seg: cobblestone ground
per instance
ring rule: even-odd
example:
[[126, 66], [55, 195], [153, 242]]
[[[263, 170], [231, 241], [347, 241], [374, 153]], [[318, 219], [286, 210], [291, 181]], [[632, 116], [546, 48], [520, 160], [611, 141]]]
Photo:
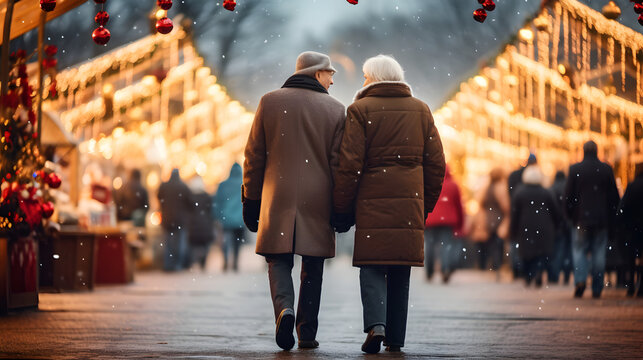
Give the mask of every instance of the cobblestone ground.
[[[313, 358], [324, 359], [394, 358], [391, 354], [365, 355], [359, 350], [363, 339], [357, 269], [351, 267], [348, 257], [333, 260], [326, 266], [318, 339], [321, 345], [318, 349], [283, 352], [274, 344], [274, 322], [264, 264], [249, 253], [241, 274], [221, 273], [218, 269], [170, 274], [155, 272], [138, 272], [134, 285], [99, 287], [90, 293], [41, 294], [39, 311], [15, 312], [0, 320], [0, 358], [90, 358], [94, 359], [147, 358], [226, 359], [230, 358], [269, 359]], [[424, 280], [422, 269], [414, 269], [412, 275], [407, 343], [401, 358], [571, 358], [588, 359], [611, 358], [643, 358], [643, 300], [626, 298], [623, 290], [607, 288], [602, 299], [572, 298], [572, 287], [559, 285], [539, 289], [527, 288], [520, 282], [513, 282], [504, 272], [498, 279], [495, 274], [468, 270], [457, 271], [448, 285]]]

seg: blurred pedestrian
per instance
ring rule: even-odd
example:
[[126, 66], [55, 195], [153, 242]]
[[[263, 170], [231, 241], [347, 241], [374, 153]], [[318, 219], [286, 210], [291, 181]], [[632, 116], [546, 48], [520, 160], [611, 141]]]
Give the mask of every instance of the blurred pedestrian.
[[530, 165], [523, 171], [522, 180], [523, 185], [516, 190], [511, 201], [511, 222], [510, 231], [512, 238], [518, 241], [518, 252], [524, 267], [526, 284], [529, 285], [533, 279], [537, 288], [542, 285], [542, 276], [553, 250], [557, 226], [561, 219], [561, 214], [552, 194], [542, 186], [544, 177], [538, 165]]
[[[510, 199], [515, 192], [522, 184], [522, 175], [526, 167], [537, 164], [537, 158], [534, 153], [530, 153], [525, 165], [514, 171], [509, 175], [507, 183]], [[510, 245], [509, 250], [509, 258], [514, 278], [519, 278], [524, 275], [524, 271], [516, 245], [518, 243], [516, 239], [510, 238], [509, 241]]]
[[365, 61], [363, 68], [365, 80], [363, 88], [357, 92], [354, 103], [349, 107], [340, 153], [340, 167], [335, 177], [334, 206], [340, 228], [348, 226], [353, 222], [342, 220], [355, 218], [356, 226], [353, 265], [360, 268], [360, 285], [363, 310], [364, 331], [367, 335], [361, 350], [367, 353], [378, 353], [384, 338], [387, 351], [398, 352], [404, 344], [408, 311], [409, 281], [411, 266], [423, 266], [424, 220], [433, 209], [439, 197], [445, 173], [444, 155], [440, 138], [428, 106], [413, 96], [409, 85], [404, 82], [404, 73], [399, 63], [391, 57], [380, 55]]
[[584, 159], [579, 163], [571, 165], [565, 191], [567, 216], [571, 219], [574, 229], [572, 236], [572, 250], [574, 267], [575, 297], [582, 297], [586, 287], [586, 280], [591, 267], [592, 277], [592, 294], [593, 298], [599, 298], [604, 286], [604, 278], [607, 240], [610, 233], [614, 228], [616, 212], [619, 201], [619, 196], [611, 166], [598, 160], [596, 143], [590, 140], [583, 145]]
[[134, 169], [130, 172], [128, 181], [114, 194], [114, 201], [116, 204], [117, 216], [118, 220], [123, 221], [131, 220], [135, 226], [145, 226], [145, 217], [149, 208], [148, 192], [143, 185], [141, 179], [141, 173], [139, 169]]
[[[268, 273], [276, 321], [276, 342], [281, 349], [289, 350], [294, 346], [293, 327], [296, 321], [299, 348], [317, 348], [319, 344], [316, 339], [324, 260], [335, 256], [335, 234], [330, 223], [332, 207], [332, 173], [337, 164], [338, 151], [345, 118], [345, 107], [328, 93], [335, 71], [328, 56], [317, 52], [308, 51], [298, 55], [295, 72], [282, 87], [263, 96], [258, 107], [245, 150], [243, 204], [243, 220], [250, 231], [257, 232], [256, 252], [264, 256], [268, 264]], [[302, 256], [301, 281], [296, 320], [293, 308], [295, 297], [291, 273], [295, 254]]]
[[[214, 216], [223, 228], [222, 251], [224, 258], [223, 270], [227, 271], [232, 263], [231, 267], [234, 272], [238, 271], [238, 261], [240, 248], [245, 238], [245, 228], [243, 222], [242, 204], [239, 200], [241, 197], [241, 187], [243, 180], [241, 167], [238, 163], [234, 163], [230, 170], [229, 177], [220, 184], [214, 197], [213, 206]], [[230, 256], [232, 256], [232, 260], [230, 262]]]
[[642, 264], [636, 265], [637, 259], [640, 262], [643, 255], [643, 163], [637, 163], [635, 172], [636, 176], [634, 180], [628, 185], [624, 195], [621, 200], [618, 213], [625, 238], [622, 240], [625, 244], [625, 253], [629, 276], [626, 281], [627, 293], [630, 296], [635, 294], [640, 297], [643, 296], [643, 287], [641, 282], [642, 272]]
[[214, 239], [214, 220], [212, 214], [212, 196], [206, 192], [205, 185], [202, 178], [197, 175], [190, 182], [191, 197], [194, 203], [190, 213], [189, 222], [189, 234], [188, 238], [189, 248], [189, 267], [196, 263], [200, 266], [201, 270], [205, 270], [206, 262], [210, 247]]
[[424, 263], [427, 279], [431, 279], [434, 269], [434, 260], [436, 257], [436, 248], [439, 248], [442, 278], [443, 282], [447, 283], [457, 266], [459, 257], [461, 252], [454, 233], [462, 233], [464, 213], [461, 201], [461, 196], [459, 187], [453, 178], [447, 165], [445, 169], [445, 176], [441, 192], [438, 200], [433, 211], [426, 219], [424, 236], [425, 242], [425, 254]]
[[554, 250], [547, 269], [548, 273], [548, 284], [558, 284], [561, 270], [563, 272], [565, 286], [569, 283], [570, 276], [573, 270], [573, 264], [571, 246], [571, 237], [572, 227], [570, 222], [564, 214], [565, 204], [565, 191], [566, 177], [564, 171], [557, 171], [555, 178], [550, 190], [556, 202], [561, 218], [559, 225], [556, 231], [554, 246]]
[[189, 214], [190, 214], [194, 205], [191, 198], [191, 192], [185, 183], [181, 180], [178, 169], [173, 169], [169, 180], [160, 185], [158, 191], [158, 197], [160, 204], [162, 222], [165, 238], [165, 242], [161, 244], [164, 248], [164, 270], [169, 271], [175, 271], [182, 270], [187, 262], [188, 250], [188, 231], [187, 227]]
[[476, 214], [472, 224], [472, 229], [468, 231], [471, 240], [476, 244], [475, 248], [478, 253], [479, 264], [479, 268], [483, 270], [498, 270], [502, 264], [502, 255], [504, 251], [504, 243], [503, 238], [507, 238], [509, 227], [510, 199], [507, 190], [505, 173], [502, 168], [498, 167], [492, 169], [489, 176], [490, 182], [479, 197], [479, 212]]

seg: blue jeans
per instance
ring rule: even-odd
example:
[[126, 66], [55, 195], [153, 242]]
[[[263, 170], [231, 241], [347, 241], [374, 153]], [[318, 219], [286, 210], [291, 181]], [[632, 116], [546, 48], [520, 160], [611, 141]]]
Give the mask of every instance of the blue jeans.
[[550, 259], [547, 270], [548, 272], [548, 282], [553, 284], [558, 283], [560, 272], [563, 271], [565, 275], [564, 278], [566, 284], [568, 280], [570, 273], [573, 269], [571, 249], [571, 228], [567, 225], [563, 225], [564, 228], [560, 229], [556, 232], [554, 251]]
[[187, 259], [189, 248], [188, 250], [187, 231], [184, 227], [180, 229], [164, 229], [165, 237], [165, 243], [163, 244], [164, 250], [164, 265], [163, 267], [165, 271], [178, 271], [183, 269]]
[[424, 235], [425, 243], [425, 270], [428, 277], [432, 276], [437, 249], [439, 248], [439, 252], [441, 265], [441, 269], [442, 273], [450, 273], [457, 267], [459, 252], [459, 247], [453, 233], [453, 228], [446, 226], [426, 228]]
[[[608, 232], [606, 228], [592, 229], [578, 227], [572, 230], [572, 251], [574, 267], [574, 278], [575, 284], [583, 283], [586, 281], [591, 265], [592, 283], [592, 290], [594, 295], [600, 295], [604, 285], [604, 276], [606, 261], [606, 249], [608, 236]], [[587, 259], [589, 254], [591, 260]]]

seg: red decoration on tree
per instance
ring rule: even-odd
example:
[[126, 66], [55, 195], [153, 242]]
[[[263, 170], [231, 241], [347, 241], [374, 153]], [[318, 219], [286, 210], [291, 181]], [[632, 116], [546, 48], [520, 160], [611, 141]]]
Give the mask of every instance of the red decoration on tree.
[[58, 48], [54, 45], [45, 45], [44, 48], [45, 53], [47, 56], [52, 57], [56, 55], [58, 50]]
[[493, 0], [487, 0], [482, 3], [482, 7], [487, 11], [492, 11], [495, 9], [496, 5]]
[[110, 31], [102, 26], [100, 26], [94, 30], [92, 34], [92, 38], [94, 42], [100, 45], [105, 45], [110, 40], [111, 36], [111, 35]]
[[169, 10], [172, 6], [173, 5], [172, 0], [157, 0], [157, 4], [161, 9], [165, 10]]
[[56, 0], [40, 0], [40, 6], [43, 11], [48, 12], [52, 11], [55, 9], [56, 5]]
[[51, 173], [46, 177], [45, 181], [49, 186], [51, 188], [55, 189], [59, 188], [61, 184], [61, 180], [59, 176], [55, 173]]
[[479, 21], [477, 22], [483, 23], [486, 19], [487, 15], [486, 11], [482, 8], [479, 8], [473, 12], [473, 16], [474, 20]]
[[101, 26], [105, 26], [109, 20], [110, 18], [109, 14], [105, 11], [101, 11], [97, 13], [94, 19], [96, 23], [97, 23]]
[[228, 10], [230, 11], [234, 11], [236, 4], [235, 0], [225, 0], [223, 3], [223, 7]]
[[643, 13], [643, 4], [641, 3], [635, 3], [634, 6], [634, 11], [638, 14], [639, 14]]
[[44, 218], [48, 218], [52, 216], [54, 212], [54, 206], [52, 202], [48, 201], [41, 204], [42, 217], [43, 216]]
[[51, 68], [55, 68], [57, 64], [57, 59], [53, 58], [45, 58], [47, 59], [43, 59], [43, 66], [44, 70], [47, 70]]
[[173, 25], [172, 20], [166, 17], [163, 17], [156, 22], [156, 31], [162, 34], [167, 34], [172, 31], [173, 27]]
[[641, 26], [643, 26], [643, 14], [641, 14], [640, 16], [639, 14], [638, 21]]
[[347, 0], [347, 2], [353, 5], [357, 5], [358, 4], [358, 0]]

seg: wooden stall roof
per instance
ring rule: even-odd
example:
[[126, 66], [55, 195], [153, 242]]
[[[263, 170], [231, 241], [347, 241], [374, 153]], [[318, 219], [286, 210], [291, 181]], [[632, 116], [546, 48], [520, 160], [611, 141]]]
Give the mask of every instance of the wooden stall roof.
[[[10, 36], [12, 40], [38, 27], [42, 11], [40, 8], [40, 0], [22, 0], [15, 3], [13, 11], [11, 30]], [[86, 2], [88, 0], [57, 0], [57, 4], [54, 10], [47, 13], [47, 22], [65, 13]], [[0, 0], [0, 43], [2, 42], [3, 36], [3, 27], [8, 0]]]

